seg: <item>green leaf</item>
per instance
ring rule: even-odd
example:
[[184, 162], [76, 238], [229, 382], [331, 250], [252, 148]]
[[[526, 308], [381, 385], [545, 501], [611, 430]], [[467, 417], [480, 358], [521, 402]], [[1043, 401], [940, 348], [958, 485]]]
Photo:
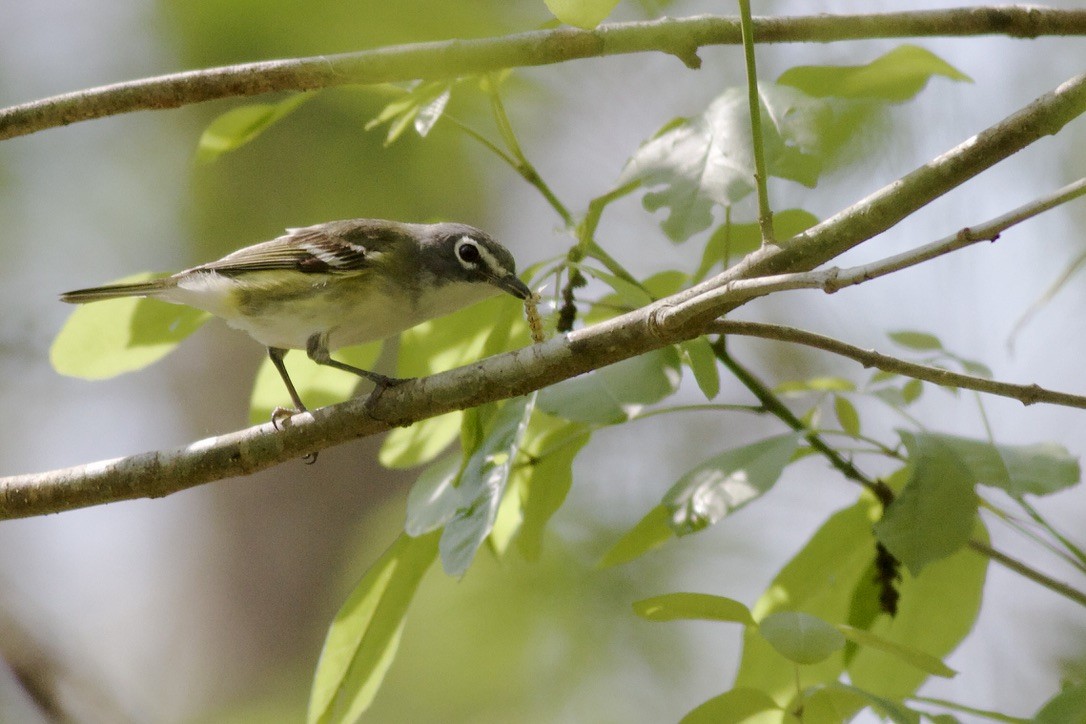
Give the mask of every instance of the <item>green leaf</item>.
[[956, 355], [952, 355], [962, 366], [963, 370], [967, 373], [972, 375], [991, 379], [993, 375], [991, 368], [980, 362], [961, 358]]
[[[873, 555], [870, 564], [867, 569], [856, 582], [845, 620], [852, 627], [866, 630], [870, 628], [878, 617], [883, 614], [882, 605], [880, 598], [881, 593], [880, 574]], [[858, 645], [852, 640], [846, 645], [845, 656], [846, 665], [853, 660], [858, 650]]]
[[605, 296], [598, 300], [585, 318], [585, 324], [592, 324], [614, 316], [621, 310], [630, 310], [641, 307], [657, 299], [673, 294], [688, 284], [690, 280], [689, 275], [676, 270], [664, 271], [651, 276], [642, 282], [633, 282], [613, 274], [582, 264], [579, 269], [586, 274], [602, 281], [614, 289], [614, 293]]
[[910, 379], [901, 388], [902, 401], [907, 405], [918, 400], [923, 391], [923, 382], [918, 379]]
[[800, 612], [785, 611], [772, 614], [766, 617], [758, 624], [760, 634], [779, 653], [787, 659], [799, 664], [815, 664], [823, 661], [844, 647], [846, 642], [844, 635], [830, 624], [815, 616]]
[[708, 594], [692, 593], [671, 593], [637, 601], [633, 605], [634, 612], [647, 620], [657, 622], [680, 620], [701, 620], [734, 622], [749, 626], [755, 623], [749, 609], [742, 603], [733, 599]]
[[1063, 724], [1069, 722], [1081, 722], [1086, 721], [1086, 684], [1066, 685], [1060, 692], [1046, 703], [1036, 715], [1032, 721], [1036, 724]]
[[655, 507], [609, 549], [599, 563], [600, 567], [608, 567], [622, 564], [637, 558], [674, 537], [674, 533], [670, 525], [671, 516], [666, 506], [661, 504]]
[[581, 265], [580, 268], [582, 272], [605, 283], [615, 291], [615, 295], [606, 296], [604, 300], [615, 305], [633, 309], [646, 305], [653, 301], [653, 295], [646, 289], [644, 284], [635, 283], [621, 277], [590, 266]]
[[609, 15], [620, 0], [545, 0], [545, 4], [554, 16], [563, 23], [588, 30], [593, 29]]
[[473, 560], [477, 550], [492, 530], [501, 500], [520, 449], [533, 405], [534, 396], [527, 396], [506, 401], [494, 417], [475, 450], [465, 450], [466, 457], [458, 481], [453, 489], [457, 497], [457, 505], [453, 517], [446, 523], [440, 542], [440, 551], [443, 568], [449, 576], [460, 576], [465, 573]]
[[1011, 495], [1020, 496], [1026, 494], [1047, 495], [1077, 484], [1080, 479], [1080, 466], [1077, 458], [1073, 456], [1062, 446], [1052, 443], [1042, 443], [1030, 445], [1004, 445], [939, 433], [912, 433], [915, 439], [923, 439], [929, 444], [942, 446], [966, 468], [974, 482], [1002, 489]]
[[[311, 410], [344, 401], [351, 397], [362, 380], [359, 376], [331, 367], [314, 363], [301, 351], [295, 351], [284, 358], [288, 373], [303, 401]], [[292, 402], [282, 379], [269, 358], [265, 358], [255, 378], [249, 406], [249, 420], [251, 424], [260, 424], [268, 421], [276, 407], [292, 407]], [[371, 369], [381, 352], [382, 341], [336, 350], [333, 356], [337, 359], [362, 369]]]
[[[50, 352], [51, 365], [60, 374], [85, 379], [103, 379], [148, 366], [172, 351], [177, 345], [211, 317], [205, 312], [152, 299], [122, 298], [78, 306], [72, 313], [54, 340]], [[117, 283], [139, 282], [154, 278], [153, 274], [140, 274], [120, 279]]]
[[707, 400], [713, 400], [720, 392], [720, 377], [718, 363], [716, 356], [709, 341], [703, 337], [699, 337], [680, 344], [680, 348], [684, 354], [684, 360], [693, 372], [696, 382]]
[[[903, 579], [899, 584], [900, 598], [897, 616], [880, 615], [868, 631], [882, 639], [915, 649], [941, 659], [951, 653], [972, 629], [980, 611], [989, 559], [970, 549], [961, 549], [957, 553], [927, 565], [917, 577], [903, 571]], [[913, 695], [928, 677], [929, 673], [900, 657], [872, 647], [860, 646], [847, 668], [849, 679], [855, 686], [879, 696], [898, 701]], [[972, 534], [973, 538], [983, 543], [988, 539], [984, 526], [978, 519]]]
[[418, 538], [402, 535], [368, 570], [335, 617], [325, 640], [315, 674], [307, 718], [309, 724], [355, 721], [371, 704], [397, 650], [408, 607], [421, 579], [436, 557], [438, 543], [436, 534]]
[[939, 658], [930, 655], [914, 647], [891, 641], [869, 631], [844, 624], [837, 624], [837, 629], [849, 640], [859, 645], [878, 650], [896, 657], [902, 661], [926, 673], [943, 678], [953, 678], [958, 673], [944, 664]]
[[382, 465], [389, 468], [408, 468], [429, 462], [442, 453], [459, 435], [463, 414], [459, 411], [456, 411], [419, 421], [405, 428], [399, 427], [392, 429], [382, 443], [378, 458]]
[[681, 724], [739, 724], [750, 721], [752, 717], [767, 712], [777, 713], [781, 717], [768, 720], [786, 722], [798, 721], [781, 709], [773, 699], [763, 692], [753, 688], [736, 688], [706, 701], [684, 716], [681, 720]]
[[[671, 211], [662, 224], [663, 231], [674, 241], [680, 242], [711, 226], [713, 206], [729, 207], [754, 192], [754, 165], [746, 87], [732, 87], [716, 98], [700, 116], [670, 122], [634, 153], [616, 183], [617, 187], [639, 182], [647, 188], [661, 188], [644, 194], [643, 205], [650, 212], [666, 207]], [[763, 83], [758, 86], [763, 106], [763, 143], [768, 174], [813, 187], [822, 168], [817, 154], [819, 126], [826, 124], [830, 109], [826, 103], [787, 87]]]
[[813, 97], [834, 96], [844, 98], [901, 102], [911, 99], [921, 91], [933, 76], [941, 76], [960, 81], [972, 81], [969, 77], [924, 48], [912, 45], [902, 45], [866, 65], [852, 66], [802, 66], [789, 69], [778, 78], [777, 83], [796, 88]]
[[943, 346], [938, 337], [929, 333], [907, 330], [901, 330], [888, 333], [888, 337], [900, 346], [919, 351], [923, 351], [944, 350]]
[[[397, 374], [402, 377], [421, 377], [444, 371], [476, 361], [489, 354], [505, 351], [505, 347], [493, 348], [489, 342], [493, 339], [501, 339], [503, 344], [514, 343], [510, 331], [523, 308], [507, 294], [484, 301], [440, 318], [425, 322], [402, 333]], [[518, 343], [523, 344], [527, 342], [526, 334]]]
[[527, 560], [537, 560], [540, 554], [544, 532], [547, 524], [564, 502], [573, 482], [572, 467], [575, 457], [590, 439], [590, 429], [578, 424], [571, 424], [541, 415], [535, 415], [529, 427], [528, 439], [523, 448], [531, 462], [514, 468], [512, 484], [519, 497], [523, 518], [516, 541], [518, 549]]
[[636, 416], [645, 405], [657, 402], [674, 393], [682, 376], [678, 352], [672, 346], [647, 353], [559, 383], [540, 391], [539, 408], [551, 415], [574, 421], [595, 424], [617, 424]]
[[866, 698], [845, 690], [823, 687], [810, 691], [802, 703], [803, 711], [803, 724], [839, 724], [851, 721], [857, 712], [866, 707], [868, 702]]
[[872, 375], [867, 385], [873, 385], [893, 379], [897, 378], [899, 375], [896, 373], [890, 372], [883, 370], [876, 370]]
[[705, 461], [685, 474], [665, 495], [663, 501], [669, 512], [671, 528], [680, 536], [697, 532], [715, 523], [768, 491], [775, 483], [791, 460], [802, 438], [801, 433], [788, 433], [727, 451]]
[[451, 90], [455, 82], [443, 80], [416, 83], [400, 97], [386, 105], [378, 115], [365, 124], [367, 131], [389, 122], [389, 128], [385, 141], [386, 147], [395, 142], [409, 127], [413, 127], [420, 136], [425, 137], [443, 114], [451, 95]]
[[861, 433], [861, 428], [859, 415], [855, 407], [846, 397], [835, 396], [834, 401], [834, 408], [836, 417], [843, 431], [853, 436], [857, 436]]
[[[761, 620], [779, 610], [801, 610], [829, 621], [843, 621], [847, 617], [857, 583], [868, 570], [874, 555], [874, 541], [871, 531], [871, 518], [879, 506], [866, 495], [861, 501], [832, 515], [777, 575], [753, 608], [754, 619]], [[798, 672], [799, 682], [794, 668], [754, 630], [748, 629], [744, 635], [743, 651], [735, 686], [758, 688], [768, 693], [782, 706], [787, 705], [795, 695], [797, 684], [802, 688], [835, 681], [844, 670], [844, 651], [838, 652], [822, 663], [803, 667]]]
[[855, 696], [869, 705], [880, 715], [887, 718], [895, 724], [920, 724], [921, 718], [920, 713], [908, 708], [898, 701], [876, 695], [859, 687], [846, 685], [838, 682], [825, 687], [829, 691], [846, 692]]
[[[756, 222], [739, 224], [726, 222], [717, 228], [706, 243], [701, 262], [694, 276], [694, 281], [701, 281], [715, 265], [726, 263], [728, 259], [740, 257], [758, 249], [761, 245], [761, 234], [760, 225]], [[784, 209], [773, 213], [774, 236], [779, 241], [785, 241], [818, 223], [817, 217], [806, 211], [799, 209]]]
[[675, 293], [687, 286], [690, 281], [689, 275], [676, 269], [669, 269], [653, 274], [644, 280], [643, 285], [653, 299], [659, 299]]
[[272, 125], [293, 112], [303, 104], [317, 96], [312, 92], [303, 92], [290, 95], [277, 103], [267, 103], [249, 104], [235, 108], [219, 116], [210, 123], [200, 137], [196, 152], [196, 161], [209, 164], [223, 154], [237, 149], [253, 140]]
[[462, 463], [461, 454], [450, 453], [433, 462], [422, 471], [412, 486], [407, 498], [405, 529], [407, 534], [415, 537], [427, 534], [445, 525], [456, 513], [460, 503], [460, 495], [456, 484], [458, 480]]
[[978, 502], [974, 489], [975, 478], [950, 446], [941, 441], [938, 437], [898, 431], [909, 457], [909, 475], [904, 488], [875, 526], [875, 534], [891, 553], [916, 574], [927, 564], [945, 557], [961, 548], [968, 540], [976, 518]]

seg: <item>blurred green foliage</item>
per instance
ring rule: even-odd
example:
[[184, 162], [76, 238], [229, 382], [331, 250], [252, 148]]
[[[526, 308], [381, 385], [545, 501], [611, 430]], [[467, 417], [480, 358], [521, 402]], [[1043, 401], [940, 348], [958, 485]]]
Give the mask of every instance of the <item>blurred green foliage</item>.
[[[283, 228], [343, 218], [372, 217], [416, 221], [456, 219], [485, 225], [487, 213], [481, 193], [479, 165], [472, 161], [464, 135], [440, 128], [423, 142], [415, 136], [386, 149], [382, 131], [365, 132], [366, 123], [388, 103], [388, 96], [372, 89], [342, 88], [325, 91], [267, 130], [257, 142], [193, 170], [188, 219], [195, 244], [194, 260], [204, 260], [277, 235]], [[547, 11], [493, 0], [464, 3], [424, 0], [390, 3], [346, 3], [327, 0], [306, 3], [204, 0], [164, 3], [164, 16], [182, 66], [203, 67], [253, 60], [338, 53], [386, 45], [454, 37], [475, 37], [505, 32], [532, 17], [545, 18]], [[188, 112], [199, 113], [205, 126], [215, 116], [245, 104], [236, 100], [210, 103]], [[455, 97], [451, 105], [469, 121], [478, 113], [470, 98], [460, 105]]]

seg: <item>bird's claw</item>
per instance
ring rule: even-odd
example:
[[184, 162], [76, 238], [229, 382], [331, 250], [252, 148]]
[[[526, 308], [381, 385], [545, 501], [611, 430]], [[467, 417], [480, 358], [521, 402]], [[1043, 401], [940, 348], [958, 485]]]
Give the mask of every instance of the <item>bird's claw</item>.
[[[278, 406], [273, 411], [271, 417], [271, 421], [276, 430], [283, 431], [290, 423], [292, 417], [301, 412], [307, 412], [304, 408], [300, 410]], [[317, 450], [306, 454], [302, 458], [303, 462], [308, 465], [314, 464], [317, 460], [318, 456]]]

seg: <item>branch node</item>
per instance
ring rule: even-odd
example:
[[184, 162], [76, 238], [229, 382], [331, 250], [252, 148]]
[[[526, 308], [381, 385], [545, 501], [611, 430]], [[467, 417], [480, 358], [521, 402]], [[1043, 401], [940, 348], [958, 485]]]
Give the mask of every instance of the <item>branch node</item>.
[[660, 302], [649, 311], [646, 321], [646, 326], [650, 334], [655, 338], [661, 341], [667, 342], [672, 340], [675, 335], [671, 329], [672, 325], [668, 318], [673, 306], [670, 302]]
[[676, 57], [689, 69], [696, 70], [700, 69], [702, 65], [702, 61], [698, 53], [698, 46], [694, 44], [680, 46], [674, 49], [667, 51]]
[[1045, 392], [1044, 388], [1040, 387], [1036, 382], [1027, 386], [1020, 396], [1020, 400], [1024, 406], [1029, 406], [1034, 404], [1044, 397]]
[[835, 266], [826, 270], [824, 273], [825, 278], [822, 284], [823, 291], [828, 294], [833, 294], [840, 290], [842, 287], [839, 281], [841, 270], [839, 267]]

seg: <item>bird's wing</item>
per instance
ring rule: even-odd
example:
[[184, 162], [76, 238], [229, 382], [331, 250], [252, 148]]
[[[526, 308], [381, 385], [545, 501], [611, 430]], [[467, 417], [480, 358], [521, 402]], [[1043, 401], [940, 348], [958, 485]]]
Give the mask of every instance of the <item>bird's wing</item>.
[[380, 263], [380, 258], [402, 235], [399, 229], [380, 222], [365, 220], [340, 221], [296, 229], [288, 229], [288, 233], [275, 239], [238, 250], [218, 260], [187, 271], [213, 271], [226, 275], [233, 275], [272, 270], [291, 270], [307, 273], [357, 273]]

